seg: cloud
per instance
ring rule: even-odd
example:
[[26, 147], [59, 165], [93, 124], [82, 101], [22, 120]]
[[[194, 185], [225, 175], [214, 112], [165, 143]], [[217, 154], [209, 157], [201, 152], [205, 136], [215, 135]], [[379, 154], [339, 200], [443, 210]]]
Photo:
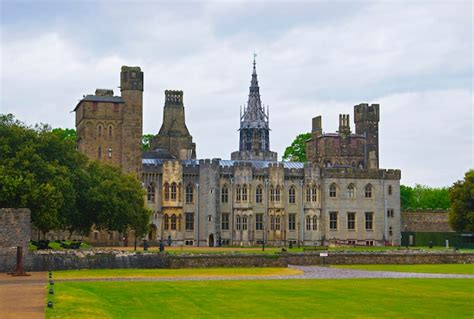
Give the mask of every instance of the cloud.
[[0, 112], [11, 112], [28, 123], [47, 122], [54, 126], [74, 127], [74, 114], [69, 113], [83, 94], [93, 93], [96, 88], [111, 88], [118, 94], [120, 65], [140, 65], [145, 73], [144, 114], [144, 133], [156, 133], [161, 125], [165, 89], [184, 89], [187, 125], [197, 144], [198, 157], [228, 157], [238, 146], [239, 107], [246, 102], [251, 70], [251, 56], [254, 50], [258, 52], [257, 65], [263, 102], [270, 105], [271, 145], [281, 155], [297, 134], [310, 130], [311, 118], [321, 113], [325, 132], [336, 131], [338, 113], [353, 113], [353, 105], [364, 102], [381, 104], [381, 162], [383, 166], [402, 169], [403, 182], [409, 184], [448, 185], [462, 176], [462, 172], [473, 166], [472, 141], [472, 25], [469, 3], [359, 2], [341, 4], [321, 2], [288, 4], [259, 2], [149, 3], [138, 5], [122, 2], [112, 4], [107, 1], [92, 4], [79, 2], [66, 5], [45, 2], [34, 6], [22, 6], [11, 2], [3, 3], [1, 38]]

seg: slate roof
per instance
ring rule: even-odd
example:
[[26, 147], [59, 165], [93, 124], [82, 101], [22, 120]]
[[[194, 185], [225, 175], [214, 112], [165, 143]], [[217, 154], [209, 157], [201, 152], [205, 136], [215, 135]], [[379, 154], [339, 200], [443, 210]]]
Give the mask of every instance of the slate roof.
[[75, 112], [77, 108], [83, 101], [99, 102], [118, 103], [125, 103], [125, 101], [122, 97], [118, 96], [106, 96], [90, 95], [86, 95], [80, 100], [74, 109]]
[[[258, 168], [264, 168], [268, 167], [270, 163], [276, 164], [276, 163], [284, 165], [284, 168], [292, 169], [292, 168], [296, 169], [300, 169], [304, 168], [304, 163], [300, 162], [282, 162], [260, 161], [244, 161], [224, 160], [220, 160], [219, 163], [221, 167], [229, 167], [233, 166], [237, 162], [242, 162], [251, 163], [253, 167]], [[165, 159], [151, 158], [143, 158], [141, 162], [145, 165], [162, 165]], [[181, 164], [188, 165], [199, 165], [199, 160], [183, 160]]]

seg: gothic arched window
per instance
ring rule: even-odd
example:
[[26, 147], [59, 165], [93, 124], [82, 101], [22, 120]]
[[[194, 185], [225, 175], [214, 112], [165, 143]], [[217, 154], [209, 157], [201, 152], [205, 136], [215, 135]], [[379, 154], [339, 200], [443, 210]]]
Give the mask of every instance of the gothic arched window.
[[371, 198], [372, 196], [373, 188], [371, 184], [367, 184], [365, 187], [365, 197], [367, 198]]
[[347, 188], [347, 197], [350, 198], [354, 198], [355, 196], [355, 186], [352, 184], [350, 184]]
[[262, 203], [263, 201], [263, 189], [261, 185], [258, 185], [256, 189], [256, 203]]
[[288, 200], [290, 204], [295, 204], [296, 200], [296, 191], [294, 186], [291, 186], [288, 192]]
[[329, 197], [335, 198], [336, 196], [337, 198], [337, 187], [335, 183], [334, 183], [330, 185], [329, 190]]
[[169, 185], [167, 182], [163, 185], [164, 191], [164, 195], [165, 201], [169, 201], [170, 199], [170, 190]]
[[147, 201], [150, 202], [155, 202], [155, 188], [152, 182], [147, 188]]

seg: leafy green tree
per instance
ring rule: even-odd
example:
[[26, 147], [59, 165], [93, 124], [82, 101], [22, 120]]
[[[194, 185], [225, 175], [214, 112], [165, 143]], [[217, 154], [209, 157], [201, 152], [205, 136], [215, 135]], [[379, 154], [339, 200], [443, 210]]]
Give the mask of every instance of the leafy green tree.
[[449, 189], [446, 187], [438, 188], [434, 187], [430, 187], [423, 185], [417, 184], [413, 187], [402, 185], [401, 184], [400, 189], [401, 209], [406, 211], [412, 209], [442, 209], [447, 210], [450, 206], [449, 193]]
[[450, 188], [449, 195], [452, 204], [449, 215], [449, 223], [453, 229], [459, 232], [474, 232], [474, 170], [469, 170], [465, 175], [464, 180], [458, 181]]
[[306, 152], [306, 141], [311, 138], [311, 133], [302, 133], [297, 136], [290, 146], [286, 148], [283, 156], [283, 160], [295, 162], [305, 162], [307, 161]]
[[31, 209], [33, 224], [43, 233], [53, 229], [67, 229], [81, 233], [88, 233], [92, 226], [123, 232], [132, 227], [140, 232], [148, 226], [149, 213], [144, 207], [144, 192], [137, 178], [122, 174], [119, 169], [97, 162], [89, 162], [84, 155], [75, 150], [75, 140], [71, 130], [51, 129], [46, 125], [38, 125], [32, 128], [15, 119], [12, 114], [0, 115], [0, 176], [0, 207], [26, 207]]
[[53, 130], [52, 128], [52, 133], [57, 135], [63, 140], [68, 140], [74, 142], [72, 143], [76, 143], [77, 137], [75, 129], [71, 129], [67, 128], [66, 129], [58, 128], [54, 128]]
[[142, 150], [145, 151], [149, 150], [151, 146], [151, 141], [154, 136], [153, 134], [144, 134], [142, 137]]

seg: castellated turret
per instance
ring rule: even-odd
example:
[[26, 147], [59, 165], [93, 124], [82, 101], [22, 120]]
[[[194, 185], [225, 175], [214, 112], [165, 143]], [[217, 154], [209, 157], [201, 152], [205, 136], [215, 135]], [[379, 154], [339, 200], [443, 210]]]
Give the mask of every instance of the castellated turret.
[[366, 158], [368, 158], [369, 154], [373, 153], [372, 157], [372, 161], [378, 169], [379, 165], [379, 130], [378, 126], [380, 119], [380, 115], [379, 104], [371, 104], [363, 103], [358, 105], [354, 106], [354, 119], [356, 130], [356, 134], [365, 136], [366, 140]]

